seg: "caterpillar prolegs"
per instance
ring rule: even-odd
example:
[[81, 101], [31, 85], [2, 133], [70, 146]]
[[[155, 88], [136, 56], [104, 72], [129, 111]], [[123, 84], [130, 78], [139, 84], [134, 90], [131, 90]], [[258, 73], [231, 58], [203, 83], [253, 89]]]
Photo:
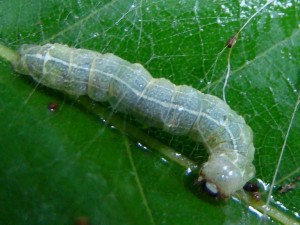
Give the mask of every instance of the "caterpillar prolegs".
[[32, 76], [34, 80], [48, 87], [63, 91], [75, 96], [88, 95], [92, 100], [103, 102], [109, 102], [116, 110], [128, 113], [134, 116], [142, 123], [161, 128], [174, 135], [185, 135], [197, 142], [202, 142], [207, 148], [210, 157], [200, 170], [199, 179], [205, 182], [208, 189], [225, 197], [229, 196], [242, 188], [255, 174], [255, 169], [252, 163], [254, 156], [253, 136], [251, 128], [246, 124], [244, 119], [231, 109], [227, 104], [217, 97], [208, 94], [204, 94], [190, 86], [182, 85], [177, 86], [164, 78], [154, 79], [141, 64], [132, 64], [112, 54], [101, 54], [90, 50], [70, 48], [60, 44], [47, 44], [43, 46], [33, 45], [24, 45], [19, 49], [20, 57], [13, 67], [19, 73]]

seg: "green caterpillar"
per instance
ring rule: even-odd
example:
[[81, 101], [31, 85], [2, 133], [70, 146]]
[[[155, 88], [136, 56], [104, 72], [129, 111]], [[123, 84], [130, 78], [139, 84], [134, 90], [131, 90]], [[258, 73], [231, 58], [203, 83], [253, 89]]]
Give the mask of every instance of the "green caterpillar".
[[209, 153], [209, 159], [200, 170], [199, 181], [205, 182], [207, 187], [211, 192], [220, 194], [223, 198], [231, 195], [242, 188], [255, 174], [255, 169], [252, 163], [254, 156], [253, 136], [251, 128], [246, 124], [244, 119], [231, 109], [227, 104], [217, 97], [203, 93], [189, 86], [182, 85], [178, 86], [163, 78], [157, 79], [153, 78], [145, 68], [139, 64], [132, 64], [112, 54], [101, 54], [90, 50], [70, 48], [60, 44], [47, 44], [43, 46], [33, 45], [24, 45], [19, 49], [20, 57], [13, 67], [19, 73], [29, 75], [37, 82], [49, 87], [77, 96], [88, 95], [92, 100], [103, 102], [109, 102], [116, 110], [133, 115], [142, 123], [161, 128], [174, 135], [187, 135], [194, 141], [204, 143]]

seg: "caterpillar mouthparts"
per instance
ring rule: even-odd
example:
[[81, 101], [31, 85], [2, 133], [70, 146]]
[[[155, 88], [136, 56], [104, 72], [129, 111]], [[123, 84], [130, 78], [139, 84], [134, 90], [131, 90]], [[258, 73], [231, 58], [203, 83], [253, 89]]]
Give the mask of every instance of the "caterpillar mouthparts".
[[161, 78], [157, 79], [152, 77], [146, 69], [140, 64], [132, 64], [112, 54], [101, 54], [90, 50], [70, 48], [60, 44], [47, 44], [42, 46], [36, 45], [22, 45], [19, 51], [20, 57], [14, 66], [16, 72], [32, 76], [35, 81], [48, 87], [62, 91], [75, 96], [88, 95], [91, 99], [101, 102], [109, 102], [114, 109], [135, 116], [141, 123], [145, 123], [151, 126], [161, 128], [174, 135], [185, 135], [197, 142], [202, 142], [207, 148], [210, 157], [200, 170], [199, 181], [206, 183], [206, 187], [212, 192], [227, 197], [239, 190], [255, 175], [255, 169], [252, 163], [254, 156], [253, 136], [251, 128], [246, 124], [244, 119], [235, 112], [222, 100], [214, 96], [203, 93], [189, 86], [183, 85], [176, 86], [168, 80]]

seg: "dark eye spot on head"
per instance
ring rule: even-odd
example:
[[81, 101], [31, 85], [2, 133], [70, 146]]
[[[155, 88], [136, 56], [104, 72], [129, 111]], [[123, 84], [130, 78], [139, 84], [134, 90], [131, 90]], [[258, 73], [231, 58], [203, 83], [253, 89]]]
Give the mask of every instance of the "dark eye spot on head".
[[200, 180], [199, 179], [195, 181], [194, 185], [198, 186], [199, 188], [200, 186], [201, 191], [205, 192], [209, 196], [215, 198], [219, 198], [220, 196], [216, 188], [205, 180], [204, 179]]

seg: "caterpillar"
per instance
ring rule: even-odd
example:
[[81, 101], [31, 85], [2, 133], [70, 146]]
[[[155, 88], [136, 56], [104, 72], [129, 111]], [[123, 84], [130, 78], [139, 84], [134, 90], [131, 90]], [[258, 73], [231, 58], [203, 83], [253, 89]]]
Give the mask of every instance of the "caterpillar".
[[110, 53], [104, 54], [89, 50], [72, 48], [59, 44], [47, 44], [42, 46], [36, 45], [22, 45], [19, 51], [20, 57], [14, 64], [15, 71], [21, 74], [30, 75], [37, 82], [51, 88], [56, 89], [75, 96], [88, 95], [91, 99], [101, 102], [107, 102], [118, 111], [130, 114], [137, 118], [141, 123], [160, 128], [173, 135], [186, 135], [194, 141], [203, 143], [206, 147], [209, 154], [208, 160], [200, 170], [198, 180], [205, 183], [208, 190], [223, 197], [229, 197], [244, 186], [255, 174], [255, 168], [252, 163], [254, 156], [253, 134], [251, 128], [246, 124], [245, 120], [234, 111], [223, 101], [217, 97], [203, 93], [189, 86], [183, 85], [177, 86], [165, 78], [154, 79], [143, 66], [137, 63], [133, 64]]

